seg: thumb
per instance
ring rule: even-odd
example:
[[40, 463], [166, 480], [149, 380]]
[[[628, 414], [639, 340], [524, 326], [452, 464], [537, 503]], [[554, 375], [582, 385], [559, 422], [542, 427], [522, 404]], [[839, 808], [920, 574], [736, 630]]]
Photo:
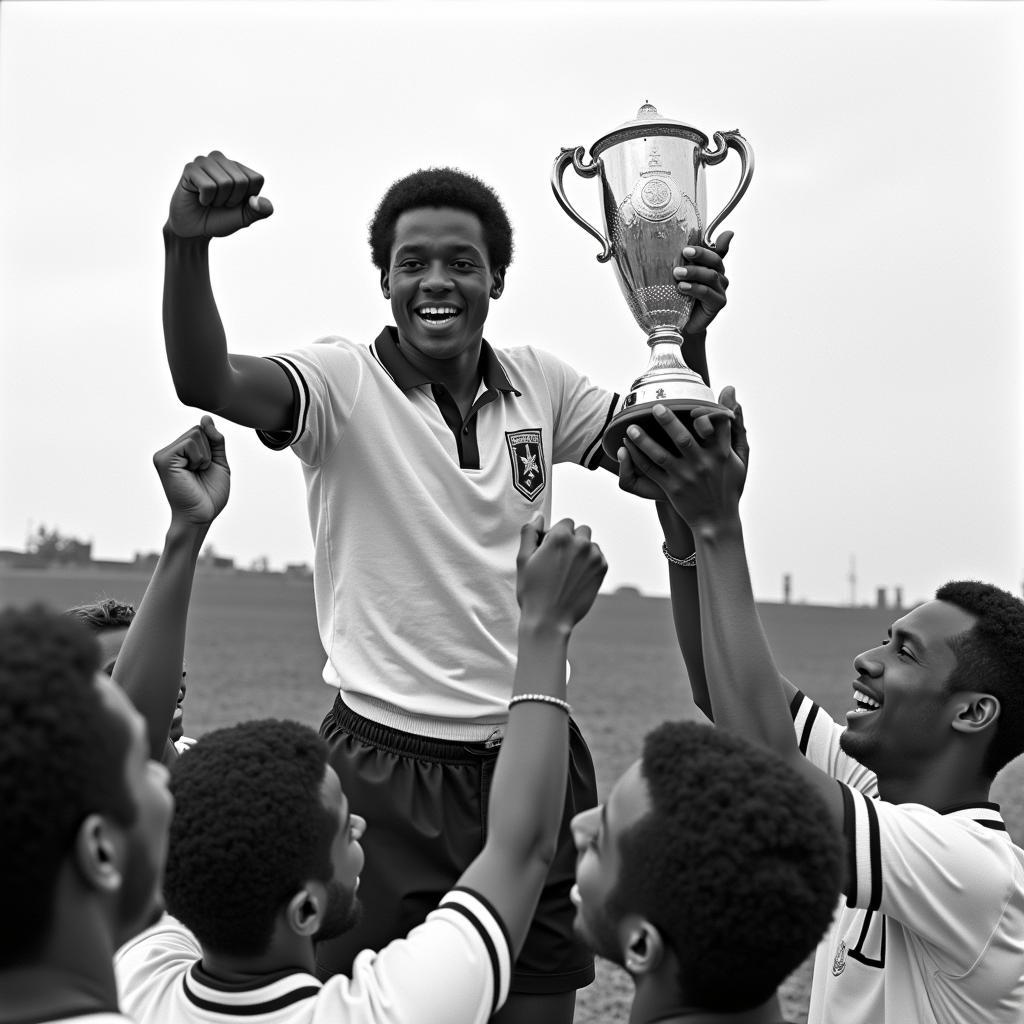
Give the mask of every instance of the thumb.
[[205, 414], [201, 419], [201, 426], [208, 440], [212, 461], [220, 465], [227, 465], [226, 452], [226, 444], [224, 436], [217, 428], [212, 418]]
[[734, 234], [730, 229], [720, 233], [714, 241], [713, 246], [715, 251], [720, 257], [724, 258], [728, 253]]
[[274, 212], [272, 202], [264, 196], [255, 195], [250, 196], [242, 212], [243, 225], [247, 226], [255, 221], [269, 218]]
[[524, 524], [521, 530], [520, 548], [517, 558], [517, 564], [521, 567], [535, 552], [543, 539], [544, 533], [544, 517], [538, 513], [531, 520]]
[[736, 398], [735, 389], [731, 386], [726, 386], [722, 391], [719, 397], [720, 403], [732, 411], [734, 415], [731, 425], [731, 446], [743, 463], [747, 465], [749, 457], [749, 448], [743, 415], [743, 411]]

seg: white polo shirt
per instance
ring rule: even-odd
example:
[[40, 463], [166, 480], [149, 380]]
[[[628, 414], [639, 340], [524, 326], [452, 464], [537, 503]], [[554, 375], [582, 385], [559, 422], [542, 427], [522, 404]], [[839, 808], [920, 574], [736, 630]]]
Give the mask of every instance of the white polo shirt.
[[319, 631], [327, 657], [323, 680], [343, 691], [347, 705], [364, 717], [404, 731], [451, 740], [482, 740], [505, 721], [515, 665], [519, 613], [516, 597], [516, 560], [522, 526], [540, 511], [550, 523], [552, 466], [567, 461], [595, 469], [602, 462], [601, 435], [618, 405], [618, 396], [595, 386], [559, 359], [531, 347], [495, 351], [484, 341], [481, 358], [482, 384], [465, 422], [447, 391], [429, 380], [403, 357], [394, 328], [386, 328], [369, 347], [334, 337], [271, 359], [287, 373], [295, 395], [293, 426], [287, 432], [259, 435], [271, 448], [291, 447], [302, 463], [315, 548], [314, 583]]
[[277, 973], [247, 985], [220, 982], [203, 969], [201, 947], [191, 932], [169, 914], [121, 948], [114, 959], [120, 1003], [138, 1024], [222, 1024], [256, 1020], [265, 1024], [483, 1024], [506, 1002], [513, 959], [503, 924], [483, 898], [464, 888], [448, 892], [425, 922], [378, 952], [366, 949], [356, 957], [351, 978], [337, 974], [324, 983], [302, 970]]
[[875, 775], [838, 748], [843, 729], [813, 702], [800, 693], [791, 705], [801, 750], [815, 765], [833, 775], [842, 785], [848, 882], [831, 927], [816, 953], [808, 1018], [809, 1024], [1015, 1024], [1024, 1020], [1024, 852], [1010, 841], [997, 805], [989, 802], [937, 811], [919, 804], [894, 804], [878, 799]]

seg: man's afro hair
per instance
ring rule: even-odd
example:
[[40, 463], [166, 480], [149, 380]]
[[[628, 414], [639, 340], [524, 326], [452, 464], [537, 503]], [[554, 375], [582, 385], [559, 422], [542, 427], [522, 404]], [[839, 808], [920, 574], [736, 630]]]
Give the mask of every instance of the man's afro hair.
[[56, 881], [61, 866], [72, 850], [78, 829], [89, 814], [106, 814], [123, 826], [133, 823], [137, 811], [126, 783], [126, 755], [130, 737], [103, 704], [95, 683], [100, 657], [97, 642], [83, 623], [38, 604], [25, 610], [8, 609], [0, 613], [0, 880], [0, 967], [33, 960], [43, 946], [52, 924]]
[[325, 809], [322, 792], [329, 748], [311, 728], [292, 721], [257, 720], [210, 732], [174, 764], [170, 782], [176, 805], [170, 833], [164, 890], [167, 909], [193, 931], [203, 946], [213, 952], [238, 956], [256, 956], [267, 950], [278, 910], [310, 879], [329, 881], [333, 875], [330, 848], [340, 823], [340, 808]]
[[638, 913], [655, 925], [679, 962], [679, 986], [688, 1001], [707, 1010], [732, 1011], [750, 1008], [766, 1000], [812, 950], [830, 923], [841, 885], [841, 844], [822, 800], [807, 783], [777, 757], [727, 733], [696, 723], [664, 723], [645, 737], [641, 767], [651, 802], [650, 813], [620, 838], [621, 864], [618, 883], [609, 901], [613, 914]]
[[513, 258], [513, 230], [506, 211], [494, 190], [474, 176], [455, 168], [441, 167], [417, 170], [393, 183], [382, 198], [370, 224], [369, 241], [373, 264], [383, 272], [389, 269], [396, 222], [401, 214], [411, 209], [430, 208], [453, 208], [472, 212], [481, 221], [491, 269], [508, 267]]
[[992, 777], [1011, 760], [1024, 751], [1024, 602], [994, 585], [977, 581], [949, 581], [937, 590], [935, 599], [950, 603], [977, 617], [977, 623], [954, 640], [952, 645], [957, 657], [957, 666], [950, 678], [948, 688], [952, 692], [961, 689], [985, 692], [998, 698], [1001, 708], [995, 734], [989, 746], [983, 767], [988, 776]]

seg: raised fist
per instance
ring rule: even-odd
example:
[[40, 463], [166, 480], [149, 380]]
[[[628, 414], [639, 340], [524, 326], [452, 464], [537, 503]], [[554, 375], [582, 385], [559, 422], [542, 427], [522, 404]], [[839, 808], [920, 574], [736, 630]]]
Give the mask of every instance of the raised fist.
[[224, 237], [273, 214], [273, 207], [269, 200], [259, 196], [264, 180], [261, 174], [215, 150], [207, 156], [200, 156], [186, 165], [171, 200], [167, 228], [175, 235], [183, 238]]

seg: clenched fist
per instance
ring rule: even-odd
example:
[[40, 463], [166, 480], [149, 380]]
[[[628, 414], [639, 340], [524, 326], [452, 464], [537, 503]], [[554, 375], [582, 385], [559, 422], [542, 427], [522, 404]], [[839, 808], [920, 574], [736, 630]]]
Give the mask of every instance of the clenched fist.
[[167, 227], [174, 235], [184, 238], [201, 238], [224, 237], [273, 214], [273, 206], [267, 198], [258, 196], [265, 180], [262, 175], [214, 149], [208, 156], [199, 156], [186, 165], [171, 200]]

